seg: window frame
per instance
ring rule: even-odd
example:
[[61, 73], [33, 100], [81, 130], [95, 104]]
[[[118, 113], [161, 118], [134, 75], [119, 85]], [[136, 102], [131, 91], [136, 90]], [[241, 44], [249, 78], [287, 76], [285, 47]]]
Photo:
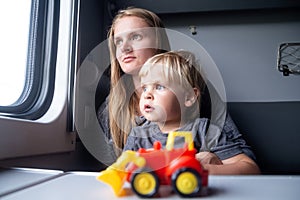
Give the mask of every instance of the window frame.
[[[75, 147], [76, 133], [74, 129], [73, 111], [74, 99], [73, 90], [77, 65], [78, 43], [78, 29], [80, 0], [47, 0], [46, 6], [48, 10], [47, 17], [51, 16], [50, 13], [56, 13], [58, 17], [57, 30], [57, 38], [48, 38], [49, 34], [45, 39], [48, 44], [44, 46], [45, 51], [42, 55], [43, 64], [47, 64], [40, 78], [44, 81], [39, 87], [41, 90], [37, 99], [29, 110], [20, 114], [12, 112], [5, 115], [0, 115], [0, 159], [14, 158], [28, 156], [49, 154], [54, 153], [74, 151]], [[45, 55], [48, 50], [53, 48], [50, 43], [58, 50], [51, 51], [51, 56], [56, 58], [49, 62], [49, 55]], [[50, 100], [46, 94], [50, 91], [42, 91], [46, 88], [54, 89]], [[49, 83], [50, 76], [49, 73], [54, 73], [54, 78], [52, 87]], [[51, 27], [50, 18], [47, 23], [47, 33]], [[51, 64], [56, 70], [49, 72]], [[57, 47], [51, 42], [56, 42]]]

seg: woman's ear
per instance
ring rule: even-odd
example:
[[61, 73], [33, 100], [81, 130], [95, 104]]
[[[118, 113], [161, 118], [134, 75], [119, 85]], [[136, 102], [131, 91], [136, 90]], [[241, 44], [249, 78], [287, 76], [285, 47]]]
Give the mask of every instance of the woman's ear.
[[187, 107], [191, 107], [197, 100], [200, 95], [200, 92], [198, 88], [193, 88], [192, 90], [186, 93], [185, 102], [185, 106]]

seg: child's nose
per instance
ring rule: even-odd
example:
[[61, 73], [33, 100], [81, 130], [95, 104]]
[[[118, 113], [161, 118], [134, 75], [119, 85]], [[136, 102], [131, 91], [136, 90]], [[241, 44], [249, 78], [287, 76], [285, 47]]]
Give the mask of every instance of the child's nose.
[[147, 99], [151, 99], [149, 100], [153, 99], [153, 97], [152, 90], [150, 90], [146, 92], [144, 98]]

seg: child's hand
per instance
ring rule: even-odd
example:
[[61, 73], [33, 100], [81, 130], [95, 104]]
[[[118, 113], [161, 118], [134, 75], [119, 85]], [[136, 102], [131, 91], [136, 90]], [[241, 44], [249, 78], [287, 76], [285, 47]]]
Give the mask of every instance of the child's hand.
[[202, 165], [212, 164], [213, 165], [221, 165], [223, 164], [221, 160], [213, 153], [209, 152], [200, 152], [196, 154], [196, 159], [200, 161]]

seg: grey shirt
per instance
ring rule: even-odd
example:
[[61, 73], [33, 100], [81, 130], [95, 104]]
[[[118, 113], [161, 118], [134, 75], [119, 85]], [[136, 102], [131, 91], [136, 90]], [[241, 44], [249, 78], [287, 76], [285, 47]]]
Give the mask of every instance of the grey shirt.
[[[226, 113], [225, 121], [223, 127], [220, 127], [220, 125], [215, 125], [214, 121], [209, 121], [206, 119], [197, 119], [194, 123], [186, 125], [186, 126], [182, 128], [192, 128], [195, 132], [199, 132], [195, 136], [196, 141], [195, 146], [198, 151], [209, 151], [216, 154], [221, 160], [226, 159], [241, 153], [244, 153], [248, 156], [254, 160], [256, 160], [255, 156], [250, 147], [246, 143], [242, 136], [235, 125], [235, 124], [228, 113]], [[124, 149], [132, 149], [136, 145], [134, 141], [137, 137], [132, 137], [145, 128], [150, 129], [149, 135], [154, 137], [146, 140], [159, 139], [164, 145], [163, 141], [166, 140], [167, 135], [160, 132], [160, 130], [155, 128], [149, 128], [154, 125], [143, 118], [139, 118], [137, 121], [137, 126], [134, 131], [137, 133], [130, 134], [128, 140], [129, 143], [126, 143]], [[99, 122], [105, 136], [107, 142], [113, 149], [113, 144], [112, 139], [110, 134], [108, 114], [108, 98], [101, 106], [97, 114]], [[152, 147], [152, 142], [141, 145], [145, 148]], [[152, 130], [156, 132], [157, 133], [152, 133]], [[141, 131], [143, 134], [145, 132]]]
[[[211, 152], [215, 154], [222, 160], [226, 159], [241, 153], [244, 153], [253, 159], [255, 158], [249, 146], [246, 145], [246, 143], [239, 133], [236, 128], [232, 127], [233, 123], [226, 123], [225, 121], [224, 131], [221, 132], [218, 127], [212, 124], [205, 118], [198, 118], [194, 121], [189, 123], [177, 130], [180, 131], [191, 131], [193, 135], [194, 141], [194, 147], [198, 152], [203, 151], [207, 151]], [[148, 121], [141, 126], [134, 127], [128, 137], [127, 141], [125, 145], [124, 150], [131, 150], [136, 151], [140, 148], [152, 148], [155, 141], [160, 141], [163, 147], [165, 147], [167, 141], [168, 133], [162, 133], [156, 123]], [[184, 139], [179, 137], [180, 138], [176, 138], [174, 148], [183, 147]], [[207, 132], [208, 126], [214, 130], [214, 131]], [[230, 122], [231, 118], [228, 116], [230, 119], [226, 122]]]
[[[131, 150], [136, 151], [140, 148], [152, 148], [155, 141], [160, 141], [163, 147], [165, 148], [168, 136], [168, 133], [161, 133], [160, 129], [156, 123], [148, 121], [146, 121], [142, 126], [138, 126], [133, 128], [128, 137], [125, 145], [124, 150]], [[201, 148], [206, 146], [201, 144], [204, 140], [207, 126], [207, 118], [197, 118], [193, 123], [189, 123], [177, 130], [178, 131], [191, 131], [193, 135], [194, 141], [194, 146], [196, 150], [205, 150]], [[180, 137], [176, 137], [174, 145], [174, 148], [178, 148], [183, 147], [184, 143], [184, 138]]]

